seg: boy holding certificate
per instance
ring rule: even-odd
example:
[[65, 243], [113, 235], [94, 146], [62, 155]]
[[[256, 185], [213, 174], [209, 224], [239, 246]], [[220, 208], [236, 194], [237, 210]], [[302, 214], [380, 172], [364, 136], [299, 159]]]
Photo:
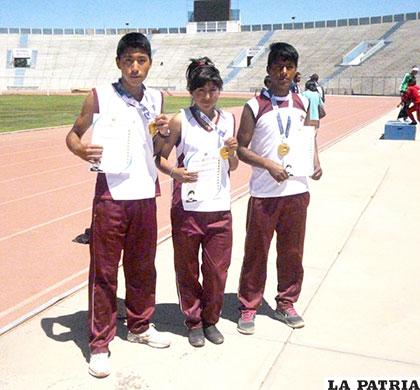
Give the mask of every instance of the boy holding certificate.
[[[237, 142], [234, 136], [235, 122], [232, 114], [216, 108], [223, 82], [218, 71], [208, 57], [193, 60], [186, 71], [187, 87], [192, 97], [193, 105], [183, 110], [170, 120], [170, 137], [157, 139], [161, 144], [157, 149], [161, 157], [156, 161], [159, 168], [174, 179], [173, 195], [171, 213], [174, 260], [180, 306], [185, 316], [189, 343], [195, 347], [203, 347], [206, 337], [211, 343], [220, 344], [224, 341], [223, 336], [216, 327], [222, 308], [227, 273], [231, 258], [232, 238], [232, 226], [229, 172], [237, 168], [238, 160], [236, 156]], [[166, 160], [174, 146], [176, 146], [177, 165], [172, 168]], [[199, 281], [199, 255], [200, 246], [202, 251], [202, 285]]]
[[303, 278], [302, 257], [303, 253], [307, 207], [309, 203], [307, 175], [317, 180], [322, 176], [313, 127], [303, 126], [308, 118], [308, 100], [304, 97], [288, 90], [297, 72], [298, 54], [294, 47], [286, 43], [279, 42], [271, 44], [268, 59], [267, 71], [270, 78], [270, 88], [248, 101], [244, 108], [238, 133], [238, 157], [252, 166], [252, 175], [250, 181], [250, 198], [248, 206], [247, 227], [244, 258], [241, 272], [238, 295], [241, 304], [238, 331], [244, 334], [254, 333], [256, 311], [261, 304], [266, 281], [268, 252], [274, 231], [277, 235], [277, 289], [275, 317], [292, 328], [298, 328], [304, 326], [303, 320], [297, 313], [293, 305], [298, 300]]
[[[166, 336], [158, 332], [150, 322], [155, 309], [156, 270], [154, 265], [157, 239], [156, 206], [155, 200], [157, 179], [157, 171], [154, 163], [152, 134], [158, 131], [166, 135], [168, 128], [168, 118], [161, 113], [163, 98], [160, 92], [145, 87], [143, 83], [152, 64], [150, 43], [144, 35], [139, 33], [128, 33], [118, 42], [116, 63], [121, 72], [121, 77], [118, 82], [93, 89], [87, 97], [80, 113], [66, 139], [68, 148], [83, 160], [90, 162], [98, 173], [93, 203], [90, 248], [89, 291], [89, 338], [90, 356], [89, 373], [96, 377], [104, 377], [110, 374], [109, 345], [116, 333], [117, 307], [116, 295], [118, 266], [122, 252], [126, 286], [125, 302], [127, 311], [128, 340], [159, 348], [169, 347], [170, 343]], [[93, 124], [93, 143], [82, 142], [82, 137]]]

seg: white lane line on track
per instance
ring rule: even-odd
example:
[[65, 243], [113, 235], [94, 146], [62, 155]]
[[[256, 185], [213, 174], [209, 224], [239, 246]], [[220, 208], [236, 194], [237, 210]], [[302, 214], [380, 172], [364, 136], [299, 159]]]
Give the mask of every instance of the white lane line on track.
[[[86, 210], [91, 210], [91, 206], [82, 210], [77, 211], [48, 221], [43, 223], [34, 225], [30, 227], [6, 236], [0, 237], [0, 242], [1, 242], [36, 229], [59, 221], [73, 216], [88, 211]], [[53, 192], [58, 190], [75, 186], [89, 181], [89, 180], [79, 182], [79, 183], [61, 187], [61, 188], [43, 192], [39, 193], [29, 196], [14, 200], [4, 202], [0, 204], [0, 206], [5, 204], [12, 203], [18, 200], [22, 200], [47, 193]], [[232, 195], [234, 199], [237, 199], [238, 195], [233, 195], [234, 193], [243, 189], [248, 186], [248, 183], [236, 189], [232, 190]], [[172, 180], [161, 181], [161, 184], [166, 184]]]
[[377, 115], [379, 116], [372, 118], [374, 119], [369, 119], [362, 123], [350, 129], [346, 132], [337, 137], [334, 138], [326, 142], [319, 146], [319, 150], [322, 151], [334, 145], [339, 142], [353, 133], [358, 131], [362, 129], [367, 126], [374, 121], [377, 120], [383, 116], [384, 115]]
[[[51, 146], [52, 145], [51, 141], [49, 141], [46, 139], [42, 141], [30, 142], [22, 142], [20, 139], [18, 142], [19, 151], [22, 152], [22, 147], [26, 147], [30, 148], [37, 144], [38, 144], [39, 147], [44, 144]], [[1, 152], [6, 149], [9, 149], [16, 150], [16, 146], [17, 141], [15, 139], [14, 141], [9, 143], [5, 143], [1, 142], [1, 137], [0, 139], [0, 152]], [[3, 152], [2, 155], [4, 155]]]
[[[50, 143], [50, 145], [43, 147], [27, 149], [28, 150], [21, 150], [15, 151], [8, 153], [2, 153], [1, 156], [4, 157], [10, 156], [14, 156], [18, 154], [22, 154], [26, 153], [27, 154], [35, 152], [42, 151], [48, 149], [55, 149], [59, 148], [61, 149], [64, 147], [63, 146], [58, 144], [56, 145], [51, 145]], [[1, 151], [1, 146], [0, 149]]]
[[86, 281], [59, 295], [54, 297], [41, 305], [30, 311], [26, 313], [22, 316], [8, 323], [0, 329], [0, 336], [19, 325], [28, 320], [34, 316], [47, 309], [57, 303], [61, 300], [76, 292], [80, 290], [87, 285]]
[[35, 159], [22, 161], [9, 164], [3, 164], [2, 167], [3, 169], [7, 169], [7, 168], [19, 165], [26, 164], [34, 162], [43, 161], [53, 159], [59, 157], [63, 157], [63, 153], [61, 153], [59, 154]]
[[79, 163], [77, 164], [69, 165], [64, 167], [56, 168], [42, 171], [27, 175], [19, 176], [4, 180], [0, 180], [0, 184], [8, 183], [10, 182], [33, 177], [38, 176], [49, 173], [66, 170], [66, 169], [78, 167], [83, 165], [83, 163]]
[[[27, 175], [13, 177], [13, 178], [2, 180], [0, 180], [0, 184], [2, 184], [22, 179], [29, 178], [36, 176], [37, 176], [48, 173], [52, 173], [58, 171], [65, 170], [70, 168], [74, 168], [86, 165], [83, 161], [82, 163], [79, 163], [58, 168], [47, 170], [42, 171]], [[172, 181], [172, 179], [166, 179], [162, 181], [160, 181], [160, 184], [164, 184]], [[167, 175], [162, 174], [161, 177], [166, 177]]]
[[[0, 237], [0, 242], [4, 241], [8, 239], [12, 238], [36, 229], [59, 221], [73, 216], [88, 211], [86, 210], [91, 210], [91, 206], [82, 210], [77, 211], [73, 213], [67, 214], [63, 216], [47, 221], [43, 223], [34, 225], [28, 228], [12, 234], [6, 236]], [[71, 185], [65, 186], [51, 190], [33, 194], [32, 195], [13, 200], [0, 203], [0, 206], [18, 201], [18, 200], [22, 200], [34, 197], [38, 195], [42, 195], [53, 192], [63, 189], [76, 186], [90, 181], [90, 179], [83, 181]], [[172, 180], [165, 180], [159, 184], [166, 184]]]
[[[39, 292], [32, 295], [28, 298], [9, 308], [0, 312], [0, 318], [1, 318], [13, 312], [30, 303], [40, 297], [70, 281], [85, 273], [87, 273], [89, 268], [87, 267], [80, 271], [73, 274], [50, 286]], [[158, 230], [158, 234], [159, 234], [171, 228], [169, 224]]]
[[2, 132], [0, 133], [0, 137], [2, 136], [6, 137], [8, 136], [12, 136], [16, 134], [21, 134], [26, 135], [23, 133], [41, 132], [45, 132], [52, 131], [56, 132], [57, 130], [68, 131], [70, 130], [72, 126], [71, 124], [67, 125], [63, 125], [38, 128], [25, 129], [12, 131]]
[[39, 292], [32, 295], [28, 298], [9, 308], [1, 312], [0, 313], [0, 318], [1, 318], [9, 314], [34, 301], [39, 297], [42, 296], [66, 283], [79, 276], [82, 275], [88, 271], [88, 266], [82, 270], [68, 277], [61, 280], [61, 281], [54, 284], [46, 288]]
[[240, 198], [246, 194], [247, 192], [248, 194], [248, 188], [249, 186], [248, 181], [247, 183], [236, 189], [232, 190], [231, 194], [232, 198], [232, 202]]
[[29, 228], [22, 230], [6, 236], [0, 237], [0, 242], [5, 241], [7, 240], [26, 233], [48, 225], [65, 219], [85, 212], [91, 210], [91, 207], [87, 207], [87, 208], [71, 213], [65, 215], [48, 221], [40, 224], [34, 225]]
[[0, 203], [0, 206], [13, 203], [43, 195], [49, 194], [52, 193], [66, 189], [73, 187], [79, 186], [81, 184], [88, 183], [92, 181], [92, 179], [86, 179], [88, 180], [80, 181], [80, 182], [64, 186], [58, 187], [54, 187], [56, 188], [49, 190], [35, 193], [23, 197], [17, 198], [7, 201]]
[[[354, 116], [354, 114], [350, 114], [346, 115], [340, 115], [337, 119], [331, 120], [328, 121], [328, 125], [334, 124], [345, 121], [346, 119], [355, 117]], [[381, 117], [386, 114], [381, 113], [374, 117], [371, 117], [364, 122], [362, 126], [365, 126], [370, 123]], [[372, 109], [371, 108], [367, 108], [365, 109], [361, 109], [363, 110], [357, 112], [357, 116], [361, 113], [368, 113], [372, 111]], [[322, 131], [322, 128], [319, 129]], [[358, 124], [357, 127], [359, 126]]]
[[[1, 335], [19, 325], [27, 320], [52, 306], [61, 300], [78, 291], [87, 286], [88, 282], [86, 281], [70, 289], [59, 295], [54, 297], [47, 302], [35, 308], [24, 315], [0, 328], [0, 335]], [[10, 308], [0, 313], [0, 318], [33, 301], [36, 297], [44, 295], [49, 291], [53, 290], [54, 286], [58, 287], [66, 282], [71, 280], [89, 270], [86, 268], [72, 275], [41, 292], [38, 293]], [[248, 189], [232, 197], [232, 202], [244, 196], [248, 193]], [[170, 232], [158, 240], [158, 245], [171, 237]], [[168, 230], [170, 230], [171, 225], [168, 224], [158, 230], [158, 234]], [[235, 192], [249, 185], [247, 184], [237, 189], [233, 191]]]

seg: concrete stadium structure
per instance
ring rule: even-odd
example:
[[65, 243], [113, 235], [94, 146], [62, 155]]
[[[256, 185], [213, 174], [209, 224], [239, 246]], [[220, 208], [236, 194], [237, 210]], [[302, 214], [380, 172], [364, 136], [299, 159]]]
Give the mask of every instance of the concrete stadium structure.
[[[147, 33], [152, 43], [154, 64], [147, 80], [148, 85], [175, 91], [185, 91], [184, 73], [190, 58], [205, 55], [211, 58], [221, 71], [226, 91], [253, 91], [260, 88], [265, 75], [266, 61], [269, 45], [276, 41], [285, 41], [294, 45], [300, 53], [299, 69], [304, 79], [314, 72], [318, 73], [328, 92], [343, 94], [394, 95], [398, 93], [399, 82], [403, 74], [419, 61], [420, 41], [414, 38], [420, 33], [420, 12], [406, 14], [366, 18], [286, 24], [242, 26], [240, 32], [212, 32], [189, 34], [184, 28], [160, 29], [129, 29]], [[66, 93], [77, 90], [84, 90], [115, 80], [119, 74], [114, 58], [116, 45], [121, 36], [128, 29], [52, 29], [0, 28], [0, 93], [26, 92], [45, 93]], [[367, 48], [377, 47], [357, 66], [343, 65], [343, 59], [363, 42]], [[16, 50], [26, 50], [29, 61], [26, 67], [15, 67], [14, 57]], [[359, 50], [359, 58], [365, 54]]]

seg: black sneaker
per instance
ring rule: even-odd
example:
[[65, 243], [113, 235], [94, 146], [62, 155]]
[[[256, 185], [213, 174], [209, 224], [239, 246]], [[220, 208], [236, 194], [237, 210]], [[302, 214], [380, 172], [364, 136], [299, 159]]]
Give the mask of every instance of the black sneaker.
[[277, 309], [274, 313], [274, 317], [287, 325], [292, 328], [300, 328], [304, 327], [304, 322], [302, 317], [298, 315], [296, 311], [293, 306], [286, 309], [280, 310], [282, 309]]
[[203, 331], [203, 328], [194, 328], [188, 330], [188, 340], [191, 345], [195, 347], [203, 347], [205, 344], [205, 339]]
[[256, 311], [254, 310], [243, 310], [242, 312], [241, 310], [241, 315], [238, 321], [237, 329], [240, 333], [248, 335], [253, 334], [255, 330], [255, 321]]
[[207, 339], [211, 342], [215, 344], [222, 344], [224, 341], [224, 337], [216, 327], [215, 325], [210, 325], [212, 326], [204, 327], [204, 334]]
[[409, 124], [415, 126], [417, 125], [417, 122], [415, 121], [413, 121]]

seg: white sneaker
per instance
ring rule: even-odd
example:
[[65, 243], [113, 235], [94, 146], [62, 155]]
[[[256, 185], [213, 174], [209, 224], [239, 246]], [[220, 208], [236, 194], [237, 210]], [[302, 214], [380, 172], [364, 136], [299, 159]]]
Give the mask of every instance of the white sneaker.
[[98, 378], [102, 378], [106, 377], [110, 374], [111, 370], [111, 368], [108, 351], [105, 353], [91, 354], [90, 359], [89, 368], [88, 372], [93, 376]]
[[127, 336], [127, 340], [131, 342], [135, 342], [139, 343], [146, 344], [154, 348], [166, 348], [170, 346], [171, 342], [167, 336], [157, 331], [154, 324], [150, 324], [148, 329], [144, 332], [140, 334], [135, 334], [129, 331]]

